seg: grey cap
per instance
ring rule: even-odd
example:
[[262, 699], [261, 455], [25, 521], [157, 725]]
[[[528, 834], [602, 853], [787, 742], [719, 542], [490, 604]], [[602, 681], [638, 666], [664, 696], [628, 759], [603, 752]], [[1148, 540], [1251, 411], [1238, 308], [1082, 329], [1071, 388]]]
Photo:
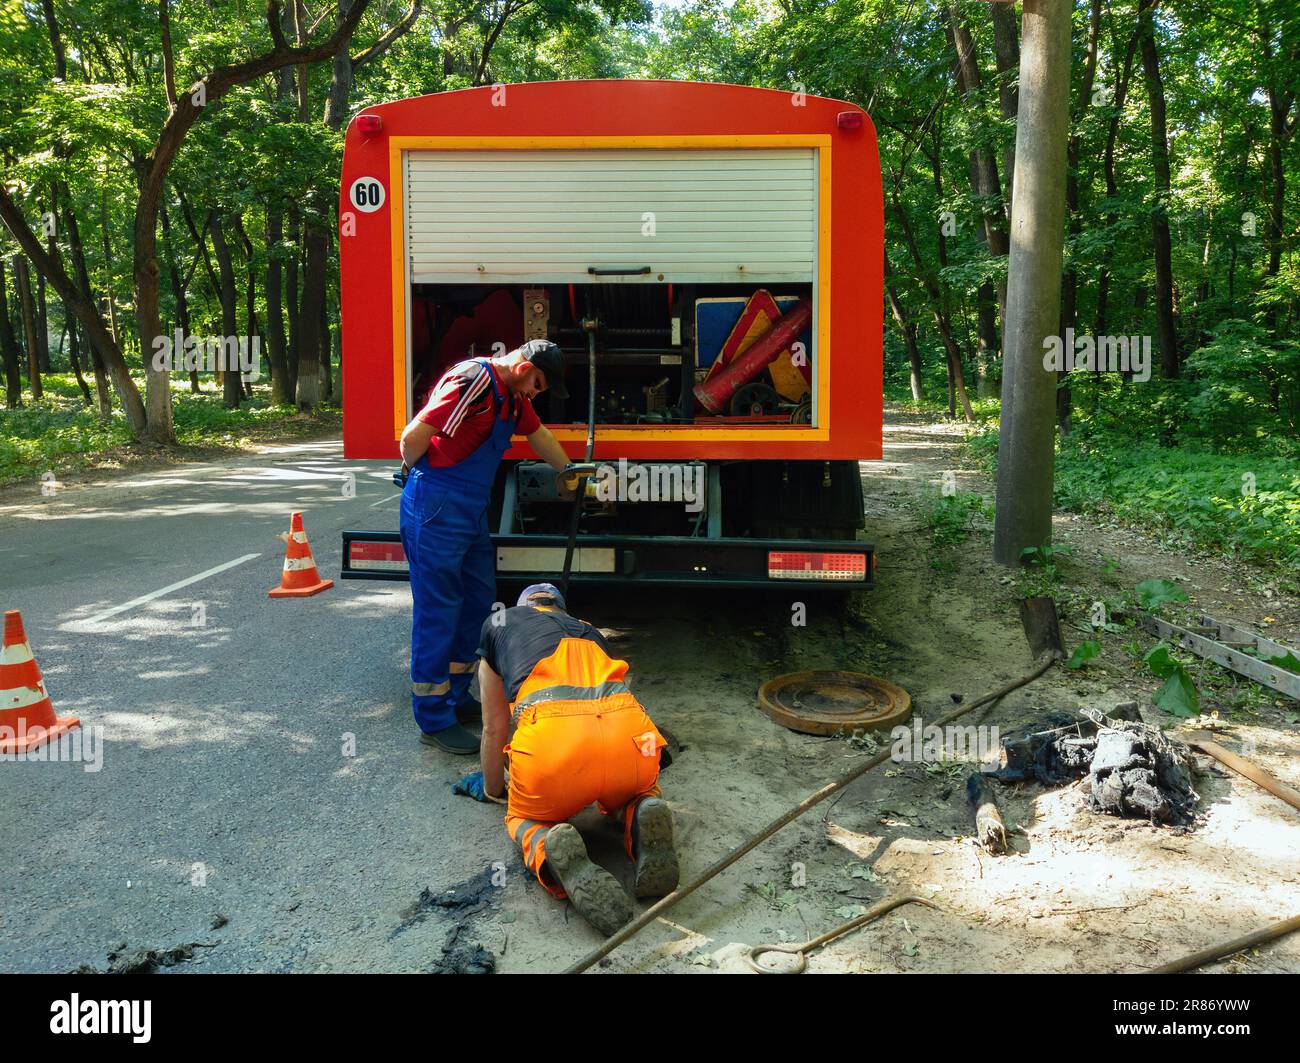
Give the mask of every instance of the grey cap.
[[517, 606], [527, 606], [531, 597], [535, 595], [548, 595], [553, 598], [561, 609], [566, 609], [565, 599], [557, 587], [550, 583], [538, 583], [526, 587], [521, 593], [517, 601]]
[[524, 343], [519, 349], [525, 359], [541, 370], [545, 377], [548, 390], [563, 401], [570, 396], [564, 383], [565, 363], [562, 351], [556, 344], [546, 340], [534, 339]]

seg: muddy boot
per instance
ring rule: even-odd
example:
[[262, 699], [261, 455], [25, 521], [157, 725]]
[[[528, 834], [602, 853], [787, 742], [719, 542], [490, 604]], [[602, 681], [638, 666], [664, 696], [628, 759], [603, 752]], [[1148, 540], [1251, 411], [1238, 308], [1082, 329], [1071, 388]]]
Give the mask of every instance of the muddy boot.
[[679, 864], [673, 841], [673, 827], [671, 811], [664, 799], [652, 797], [641, 801], [634, 814], [633, 827], [633, 842], [636, 859], [634, 892], [637, 898], [657, 898], [665, 896], [677, 887], [679, 879]]
[[633, 911], [632, 901], [618, 882], [609, 872], [590, 861], [583, 839], [575, 827], [567, 823], [561, 823], [549, 829], [545, 838], [546, 864], [565, 891], [577, 912], [605, 937], [611, 936], [632, 918]]

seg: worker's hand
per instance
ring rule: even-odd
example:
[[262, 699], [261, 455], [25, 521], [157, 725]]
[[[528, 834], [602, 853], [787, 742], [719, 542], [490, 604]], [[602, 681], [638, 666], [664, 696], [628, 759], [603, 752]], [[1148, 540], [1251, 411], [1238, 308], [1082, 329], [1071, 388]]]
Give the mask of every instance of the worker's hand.
[[467, 796], [484, 803], [491, 802], [505, 805], [506, 801], [504, 797], [495, 797], [486, 793], [483, 773], [481, 770], [462, 777], [455, 782], [452, 787], [453, 794]]
[[409, 468], [404, 462], [400, 469], [394, 472], [392, 478], [397, 487], [404, 488], [406, 484], [409, 472]]
[[557, 489], [563, 497], [573, 498], [585, 479], [595, 476], [597, 472], [597, 466], [593, 463], [570, 463], [555, 473]]

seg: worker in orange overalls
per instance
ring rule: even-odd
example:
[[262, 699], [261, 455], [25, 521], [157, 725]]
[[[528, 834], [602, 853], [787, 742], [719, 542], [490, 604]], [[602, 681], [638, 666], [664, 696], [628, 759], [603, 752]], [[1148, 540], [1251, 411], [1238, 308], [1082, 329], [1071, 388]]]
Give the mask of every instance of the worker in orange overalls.
[[[616, 878], [590, 860], [582, 836], [567, 820], [594, 801], [603, 813], [622, 822], [626, 852], [635, 863], [635, 896], [659, 898], [676, 888], [679, 873], [670, 811], [658, 786], [660, 751], [667, 742], [624, 683], [627, 663], [610, 656], [603, 634], [591, 625], [568, 615], [561, 592], [551, 584], [535, 584], [522, 593], [515, 608], [497, 611], [483, 623], [478, 651], [483, 730], [480, 752], [481, 770], [457, 781], [453, 792], [506, 805], [505, 825], [529, 868], [552, 895], [570, 899], [577, 911], [601, 933], [611, 935], [632, 917], [632, 902]], [[505, 756], [509, 757], [508, 793], [505, 776]], [[516, 730], [506, 745], [512, 720]]]

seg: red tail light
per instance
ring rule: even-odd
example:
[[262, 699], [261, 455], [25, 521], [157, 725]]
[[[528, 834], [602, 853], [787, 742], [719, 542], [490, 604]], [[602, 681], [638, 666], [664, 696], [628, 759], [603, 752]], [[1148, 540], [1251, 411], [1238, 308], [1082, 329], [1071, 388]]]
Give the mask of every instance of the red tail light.
[[819, 580], [845, 582], [865, 582], [867, 575], [867, 561], [865, 553], [838, 553], [770, 551], [768, 555], [768, 578], [776, 580], [782, 579], [797, 580]]
[[403, 570], [409, 566], [401, 543], [379, 542], [371, 542], [354, 540], [349, 543], [349, 567], [356, 570]]
[[362, 135], [368, 137], [376, 135], [382, 130], [382, 117], [376, 114], [362, 114], [357, 117], [356, 122], [358, 130]]

